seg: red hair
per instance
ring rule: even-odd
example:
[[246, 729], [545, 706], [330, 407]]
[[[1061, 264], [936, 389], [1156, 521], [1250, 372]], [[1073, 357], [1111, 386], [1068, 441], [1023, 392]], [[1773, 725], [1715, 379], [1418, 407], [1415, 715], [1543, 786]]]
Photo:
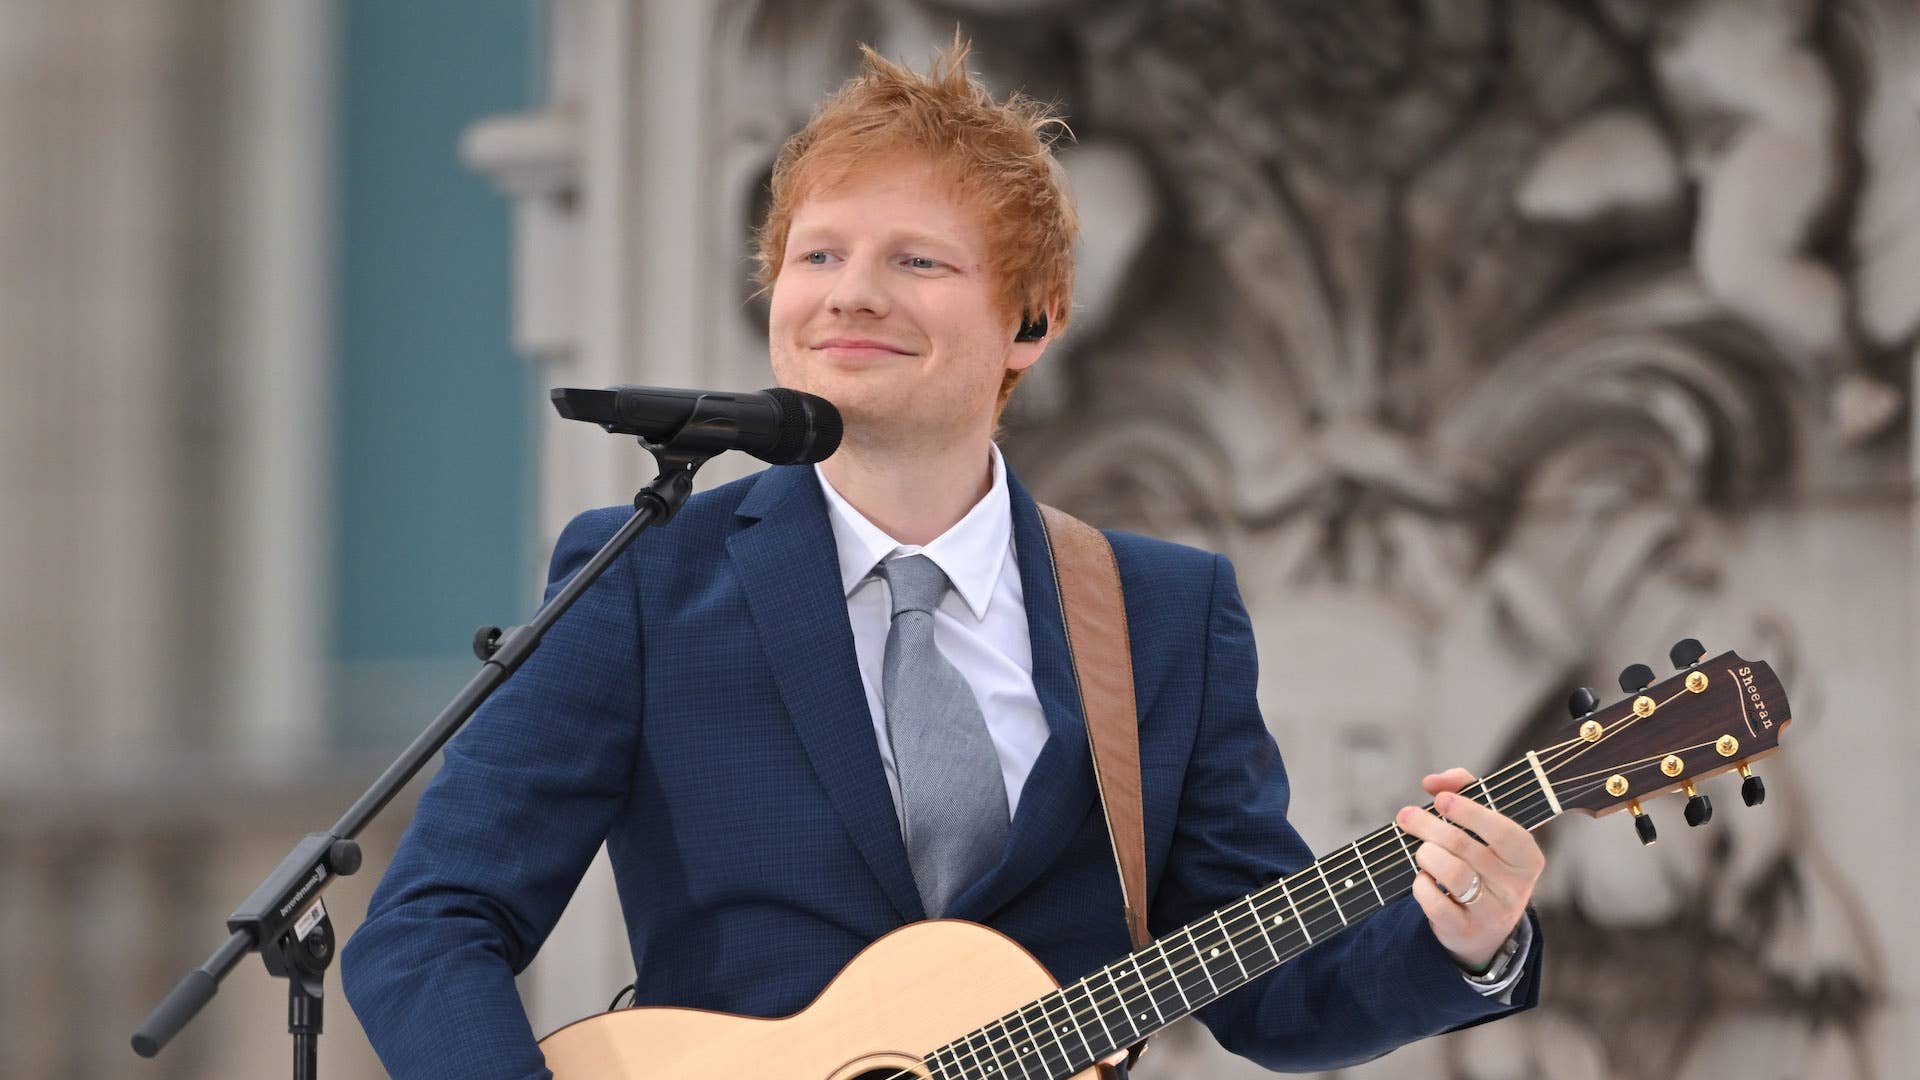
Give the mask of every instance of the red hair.
[[[834, 186], [866, 163], [901, 152], [924, 155], [951, 179], [959, 199], [979, 215], [986, 233], [989, 268], [1006, 314], [1050, 315], [1054, 333], [1069, 323], [1077, 217], [1050, 144], [1067, 126], [1049, 107], [1015, 92], [1001, 103], [963, 66], [972, 46], [957, 35], [953, 44], [936, 55], [926, 75], [885, 59], [863, 43], [863, 69], [817, 108], [809, 122], [783, 145], [772, 171], [770, 209], [757, 235], [757, 282], [770, 288], [784, 260], [787, 237], [795, 209], [811, 194]], [[1003, 406], [1020, 373], [1010, 371], [1000, 393]]]

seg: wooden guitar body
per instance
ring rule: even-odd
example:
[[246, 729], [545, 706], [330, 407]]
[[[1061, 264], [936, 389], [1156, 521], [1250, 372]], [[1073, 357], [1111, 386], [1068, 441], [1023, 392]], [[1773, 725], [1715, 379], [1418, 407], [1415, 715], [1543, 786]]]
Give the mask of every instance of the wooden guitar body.
[[[677, 1007], [632, 1008], [597, 1015], [558, 1029], [539, 1044], [557, 1080], [693, 1080], [712, 1076], [764, 1080], [886, 1080], [897, 1076], [926, 1077], [921, 1056], [1055, 989], [1058, 985], [1043, 965], [1017, 943], [990, 928], [954, 919], [911, 924], [881, 937], [856, 956], [806, 1009], [786, 1017], [769, 1020]], [[1095, 1070], [1086, 1070], [1075, 1080], [1093, 1080]]]

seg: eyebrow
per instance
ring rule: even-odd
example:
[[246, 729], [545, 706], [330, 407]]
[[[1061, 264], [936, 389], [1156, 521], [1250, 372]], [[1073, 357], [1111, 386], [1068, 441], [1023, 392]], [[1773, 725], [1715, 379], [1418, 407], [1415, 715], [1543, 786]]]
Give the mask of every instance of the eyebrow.
[[[931, 246], [948, 250], [964, 255], [970, 254], [966, 244], [956, 239], [938, 234], [912, 229], [902, 229], [885, 234], [886, 247], [909, 246]], [[789, 244], [801, 244], [805, 247], [805, 241], [820, 239], [833, 239], [837, 234], [833, 228], [823, 225], [797, 225], [790, 231]]]

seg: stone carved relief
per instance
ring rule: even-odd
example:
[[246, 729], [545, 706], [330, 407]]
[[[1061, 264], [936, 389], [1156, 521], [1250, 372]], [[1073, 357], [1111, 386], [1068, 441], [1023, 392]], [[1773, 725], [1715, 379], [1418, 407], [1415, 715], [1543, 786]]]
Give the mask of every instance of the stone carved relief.
[[[1920, 305], [1920, 14], [1898, 0], [1385, 4], [1330, 1], [767, 3], [728, 5], [715, 48], [752, 79], [722, 92], [714, 159], [738, 209], [726, 250], [743, 250], [768, 164], [813, 100], [850, 71], [854, 38], [917, 59], [963, 21], [991, 83], [1063, 101], [1078, 138], [1062, 151], [1087, 221], [1075, 328], [1014, 398], [1008, 452], [1037, 493], [1104, 524], [1197, 543], [1233, 556], [1267, 656], [1279, 655], [1288, 685], [1264, 704], [1295, 775], [1301, 828], [1322, 845], [1377, 823], [1398, 803], [1350, 795], [1450, 759], [1493, 762], [1560, 735], [1559, 695], [1662, 634], [1683, 635], [1708, 611], [1747, 640], [1708, 643], [1773, 660], [1808, 716], [1820, 690], [1789, 615], [1736, 601], [1720, 565], [1750, 506], [1836, 485], [1895, 477]], [[1539, 899], [1556, 960], [1545, 1005], [1521, 1023], [1490, 1026], [1418, 1051], [1449, 1075], [1599, 1076], [1712, 1074], [1735, 1044], [1794, 1075], [1871, 1076], [1861, 1033], [1887, 986], [1857, 886], [1808, 837], [1807, 799], [1785, 769], [1763, 819], [1723, 808], [1706, 851], [1626, 861], [1609, 827], [1573, 825], [1542, 833], [1553, 865]], [[1143, 1073], [1184, 1076], [1208, 1051], [1187, 1032]], [[763, 347], [761, 312], [733, 321], [743, 357]], [[715, 266], [716, 296], [745, 297], [738, 266]], [[1415, 698], [1440, 704], [1418, 725], [1404, 718]], [[1363, 656], [1370, 686], [1350, 685]]]

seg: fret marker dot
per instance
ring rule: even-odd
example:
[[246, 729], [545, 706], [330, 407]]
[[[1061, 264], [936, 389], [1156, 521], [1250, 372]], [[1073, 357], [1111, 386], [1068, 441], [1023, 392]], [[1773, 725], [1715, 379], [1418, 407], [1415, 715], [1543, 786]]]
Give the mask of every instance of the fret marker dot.
[[1210, 954], [1210, 958], [1217, 958], [1220, 954], [1220, 949], [1214, 948]]
[[1343, 881], [1343, 888], [1352, 888], [1354, 883], [1353, 879], [1349, 877]]
[[1147, 1014], [1143, 1013], [1139, 1015], [1141, 1021], [1145, 1021], [1147, 1018]]
[[1273, 926], [1280, 926], [1283, 920], [1281, 916], [1276, 916], [1273, 922]]

